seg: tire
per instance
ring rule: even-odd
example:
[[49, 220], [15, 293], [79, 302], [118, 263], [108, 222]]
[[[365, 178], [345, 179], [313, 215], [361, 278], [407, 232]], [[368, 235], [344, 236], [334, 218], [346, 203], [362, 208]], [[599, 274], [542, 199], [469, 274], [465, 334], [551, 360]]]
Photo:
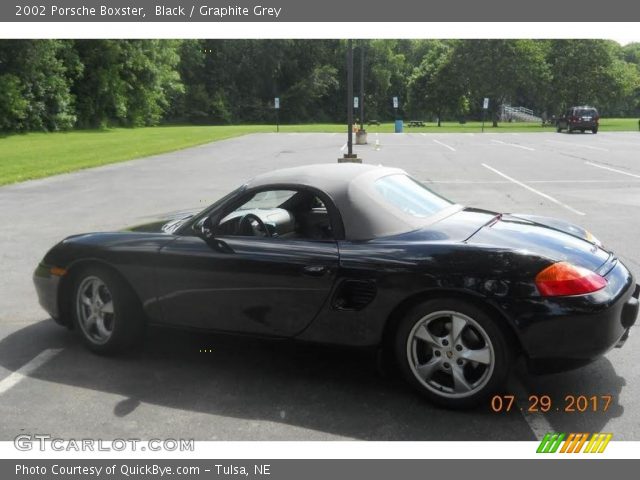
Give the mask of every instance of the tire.
[[[505, 384], [512, 364], [513, 353], [501, 328], [485, 311], [468, 302], [456, 299], [434, 299], [419, 304], [409, 311], [397, 328], [394, 348], [397, 362], [404, 377], [411, 385], [432, 402], [441, 406], [454, 409], [470, 408], [479, 405]], [[459, 333], [455, 342], [454, 323]]]
[[146, 321], [139, 300], [129, 286], [120, 279], [117, 274], [106, 268], [97, 266], [91, 266], [83, 269], [75, 275], [72, 289], [71, 308], [74, 324], [88, 349], [98, 354], [112, 354], [129, 348], [139, 341], [144, 333]]
[[586, 129], [581, 129], [581, 131], [580, 129], [581, 133], [585, 133]]
[[598, 128], [593, 128], [592, 131], [593, 134], [597, 134], [598, 132]]
[[558, 125], [556, 129], [557, 133], [561, 133], [562, 132], [562, 128], [559, 126]]

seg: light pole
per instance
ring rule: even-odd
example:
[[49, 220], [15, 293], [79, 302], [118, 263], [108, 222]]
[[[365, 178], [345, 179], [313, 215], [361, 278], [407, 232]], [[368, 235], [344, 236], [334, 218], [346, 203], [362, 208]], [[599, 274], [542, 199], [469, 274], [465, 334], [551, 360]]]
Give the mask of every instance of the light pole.
[[347, 66], [347, 120], [348, 124], [347, 153], [337, 160], [340, 163], [348, 162], [355, 163], [361, 163], [361, 161], [353, 151], [353, 96], [353, 43], [350, 38], [347, 42], [347, 56], [346, 60]]
[[360, 44], [360, 87], [359, 108], [360, 124], [360, 128], [357, 133], [356, 138], [356, 145], [363, 145], [367, 144], [367, 133], [364, 127], [365, 118], [364, 113], [364, 81], [365, 49], [366, 41], [361, 39]]
[[363, 39], [362, 41], [360, 51], [360, 101], [360, 126], [363, 131], [364, 129], [364, 72], [365, 50], [365, 44]]
[[353, 51], [352, 40], [349, 38], [347, 49], [347, 83], [348, 97], [347, 101], [348, 111], [348, 156], [352, 158], [353, 152], [352, 138], [353, 130], [353, 89]]

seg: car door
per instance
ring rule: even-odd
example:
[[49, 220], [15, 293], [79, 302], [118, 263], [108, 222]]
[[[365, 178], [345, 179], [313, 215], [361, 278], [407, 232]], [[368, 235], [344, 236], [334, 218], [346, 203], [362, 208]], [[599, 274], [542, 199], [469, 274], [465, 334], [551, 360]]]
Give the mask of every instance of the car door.
[[164, 322], [173, 324], [208, 329], [289, 337], [298, 334], [310, 324], [327, 299], [335, 280], [338, 266], [338, 248], [334, 239], [276, 238], [223, 234], [207, 240], [200, 236], [190, 235], [180, 236], [161, 250], [157, 267], [159, 283], [159, 297]]

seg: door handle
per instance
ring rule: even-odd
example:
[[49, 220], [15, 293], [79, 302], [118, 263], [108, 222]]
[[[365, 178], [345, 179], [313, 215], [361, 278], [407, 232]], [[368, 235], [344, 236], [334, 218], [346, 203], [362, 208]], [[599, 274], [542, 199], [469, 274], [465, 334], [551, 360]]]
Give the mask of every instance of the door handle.
[[229, 254], [231, 253], [235, 253], [234, 251], [225, 241], [211, 237], [207, 242], [211, 248], [221, 253], [225, 253]]
[[303, 272], [305, 275], [318, 277], [322, 276], [328, 271], [328, 267], [321, 265], [308, 265], [303, 268]]

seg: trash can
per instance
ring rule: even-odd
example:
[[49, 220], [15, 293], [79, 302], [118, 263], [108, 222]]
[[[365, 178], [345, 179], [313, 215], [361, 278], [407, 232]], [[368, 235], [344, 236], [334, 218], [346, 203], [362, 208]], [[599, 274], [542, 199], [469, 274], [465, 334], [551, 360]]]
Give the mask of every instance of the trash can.
[[403, 131], [403, 121], [401, 120], [396, 120], [395, 123], [395, 133], [402, 133]]

